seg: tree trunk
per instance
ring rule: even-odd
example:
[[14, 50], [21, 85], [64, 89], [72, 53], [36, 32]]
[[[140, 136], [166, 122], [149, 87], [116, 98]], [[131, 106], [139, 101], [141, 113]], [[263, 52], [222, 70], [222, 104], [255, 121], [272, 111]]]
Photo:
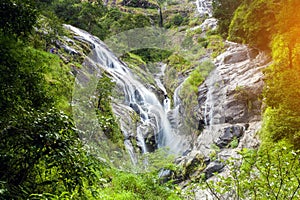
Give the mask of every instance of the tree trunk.
[[159, 10], [159, 27], [163, 27], [163, 22], [162, 9], [160, 5], [158, 12]]

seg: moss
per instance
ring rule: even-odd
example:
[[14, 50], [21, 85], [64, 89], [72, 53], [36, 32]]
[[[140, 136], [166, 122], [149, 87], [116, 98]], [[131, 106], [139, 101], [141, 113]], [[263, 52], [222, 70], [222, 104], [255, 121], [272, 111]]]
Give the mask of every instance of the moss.
[[133, 72], [137, 77], [139, 79], [145, 84], [155, 85], [156, 84], [154, 79], [153, 76], [149, 70], [145, 61], [139, 56], [135, 54], [131, 53], [128, 53], [122, 57], [122, 60], [127, 63], [128, 66]]
[[168, 58], [167, 63], [168, 65], [172, 66], [175, 70], [179, 72], [181, 71], [188, 66], [192, 65], [191, 64], [188, 60], [184, 59], [181, 55], [174, 53], [176, 54], [173, 54]]
[[214, 58], [218, 56], [219, 55], [224, 52], [225, 48], [225, 44], [222, 37], [218, 35], [211, 35], [207, 37], [208, 45], [207, 44], [207, 49], [211, 51], [212, 52], [211, 56]]
[[239, 141], [237, 137], [234, 137], [232, 141], [229, 143], [229, 147], [232, 148], [237, 148], [239, 143]]
[[196, 118], [197, 120], [195, 109], [198, 105], [197, 94], [198, 96], [198, 88], [208, 75], [211, 70], [212, 70], [214, 66], [210, 61], [207, 61], [202, 63], [194, 69], [186, 80], [179, 94], [185, 108], [184, 115], [186, 119], [185, 122], [187, 126], [191, 128], [191, 132], [193, 132], [199, 134], [197, 124], [198, 124]]
[[177, 173], [180, 173], [184, 178], [185, 179], [189, 179], [193, 181], [198, 180], [201, 178], [201, 174], [204, 169], [205, 169], [206, 165], [204, 162], [204, 156], [200, 154], [196, 154], [194, 158], [189, 160], [186, 162], [184, 164], [178, 171], [177, 169]]

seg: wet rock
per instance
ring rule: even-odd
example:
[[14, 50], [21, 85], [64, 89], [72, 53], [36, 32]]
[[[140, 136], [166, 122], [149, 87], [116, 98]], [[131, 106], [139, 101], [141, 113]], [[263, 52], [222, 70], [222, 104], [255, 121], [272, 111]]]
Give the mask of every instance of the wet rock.
[[89, 41], [80, 36], [73, 36], [74, 39], [81, 42], [81, 44], [84, 43], [88, 45], [89, 46], [84, 46], [82, 47], [90, 51], [95, 48], [95, 45]]
[[182, 170], [176, 172], [175, 175], [176, 182], [181, 182], [187, 180], [188, 180], [192, 177], [194, 179], [199, 179], [206, 165], [209, 161], [207, 158], [205, 158], [201, 152], [193, 151], [191, 151], [186, 154], [186, 155], [179, 158], [174, 162], [179, 166], [179, 168]]
[[231, 64], [236, 63], [247, 60], [249, 57], [248, 50], [243, 50], [245, 51], [240, 51], [227, 55], [224, 59], [224, 64]]
[[204, 119], [200, 119], [198, 123], [198, 130], [201, 132], [205, 127], [205, 123]]
[[[195, 145], [188, 157], [196, 154], [191, 152], [201, 152], [204, 157], [221, 160], [226, 160], [231, 157], [235, 157], [238, 155], [237, 151], [243, 148], [255, 148], [260, 144], [256, 136], [256, 132], [260, 129], [261, 111], [261, 96], [263, 85], [263, 75], [262, 70], [270, 63], [270, 59], [265, 53], [250, 49], [245, 46], [230, 42], [226, 42], [227, 50], [222, 54], [216, 58], [214, 62], [216, 67], [210, 74], [204, 82], [198, 89], [198, 100], [199, 108], [198, 112], [199, 120], [203, 119], [203, 121], [198, 121], [200, 129], [204, 128], [196, 140]], [[212, 177], [214, 172], [221, 172], [225, 165], [218, 161], [204, 162], [207, 166], [204, 171], [207, 178]], [[238, 142], [232, 143], [235, 137]], [[233, 144], [234, 148], [226, 148]], [[191, 172], [191, 177], [196, 172]]]
[[218, 161], [212, 161], [214, 162], [210, 162], [203, 172], [205, 173], [205, 178], [207, 179], [213, 176], [215, 172], [216, 173], [220, 173], [223, 169], [225, 165], [222, 162]]
[[147, 138], [145, 140], [146, 147], [148, 151], [149, 152], [153, 152], [158, 148], [155, 138], [155, 136], [152, 131], [152, 134], [148, 134]]
[[165, 183], [169, 181], [173, 178], [174, 174], [174, 172], [168, 169], [162, 169], [159, 171], [159, 175], [158, 175], [161, 182], [161, 183]]
[[138, 114], [140, 114], [140, 110], [139, 106], [135, 103], [130, 103], [130, 107]]
[[187, 156], [191, 151], [191, 149], [188, 149], [182, 153], [182, 156]]
[[236, 125], [230, 127], [226, 127], [224, 130], [224, 133], [219, 137], [216, 139], [215, 143], [218, 147], [223, 148], [227, 147], [231, 141], [235, 138], [239, 139], [243, 134], [244, 132], [244, 127]]
[[212, 30], [216, 30], [218, 22], [218, 20], [214, 18], [209, 18], [205, 20], [200, 26], [200, 27], [202, 30], [203, 31]]
[[134, 92], [135, 99], [139, 102], [142, 102], [143, 100], [142, 95], [141, 97], [140, 91], [136, 89]]

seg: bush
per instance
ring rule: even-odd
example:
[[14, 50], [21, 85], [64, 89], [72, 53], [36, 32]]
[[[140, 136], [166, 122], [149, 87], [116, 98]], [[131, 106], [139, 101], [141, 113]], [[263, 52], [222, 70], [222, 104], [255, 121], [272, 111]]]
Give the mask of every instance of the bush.
[[218, 32], [224, 37], [222, 38], [227, 38], [228, 34], [229, 26], [232, 19], [235, 11], [238, 7], [243, 1], [244, 0], [213, 0], [213, 17], [217, 18], [218, 20]]
[[275, 0], [267, 1], [254, 0], [254, 1], [250, 3], [246, 1], [237, 9], [235, 13], [229, 28], [229, 35], [228, 39], [233, 41], [246, 43], [257, 48], [265, 49], [269, 49], [269, 44], [272, 38], [272, 33], [274, 32], [274, 28], [276, 23], [276, 13], [280, 10], [276, 6]]
[[300, 171], [298, 167], [299, 163], [299, 151], [292, 150], [291, 146], [283, 142], [263, 148], [258, 151], [244, 149], [239, 152], [242, 158], [233, 159], [228, 162], [230, 171], [229, 176], [218, 176], [219, 180], [215, 182], [211, 181], [207, 181], [203, 183], [204, 188], [209, 189], [214, 197], [218, 199], [228, 198], [233, 199], [286, 199], [284, 198], [293, 199], [299, 199], [300, 195], [299, 191], [300, 185]]

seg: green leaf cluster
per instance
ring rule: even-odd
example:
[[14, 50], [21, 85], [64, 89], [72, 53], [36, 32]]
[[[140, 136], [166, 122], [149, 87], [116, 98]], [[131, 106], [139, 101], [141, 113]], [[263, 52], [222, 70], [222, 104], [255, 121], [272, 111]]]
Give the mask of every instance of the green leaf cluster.
[[31, 31], [36, 21], [38, 15], [34, 5], [34, 1], [32, 0], [3, 0], [0, 4], [0, 19], [1, 17], [0, 25], [0, 30], [5, 34], [12, 34], [18, 36], [24, 36], [28, 35]]
[[120, 127], [116, 120], [112, 110], [110, 96], [111, 98], [113, 87], [114, 89], [115, 84], [108, 76], [104, 74], [100, 80], [99, 80], [96, 92], [97, 96], [98, 94], [98, 99], [96, 111], [100, 127], [105, 135], [115, 143], [116, 143], [120, 146], [123, 147], [124, 136], [120, 129]]
[[147, 26], [150, 26], [150, 18], [142, 14], [130, 14], [122, 12], [118, 9], [114, 8], [109, 8], [103, 5], [103, 2], [99, 0], [90, 2], [86, 1], [74, 0], [65, 0], [67, 1], [54, 0], [49, 7], [57, 16], [65, 22], [87, 31], [97, 36], [103, 40], [109, 36], [117, 34], [121, 32], [135, 28], [139, 28]]
[[229, 26], [234, 15], [235, 10], [237, 9], [239, 5], [244, 1], [242, 0], [213, 0], [213, 18], [214, 16], [217, 20], [218, 18], [218, 32], [225, 38], [227, 38], [229, 29]]
[[272, 38], [272, 33], [274, 32], [274, 28], [276, 23], [276, 17], [278, 10], [277, 0], [273, 0], [269, 1], [259, 0], [249, 1], [245, 0], [238, 8], [235, 12], [229, 28], [229, 35], [228, 39], [233, 41], [245, 43], [252, 46], [262, 49], [268, 49], [268, 45]]
[[300, 187], [300, 171], [298, 167], [299, 163], [299, 152], [293, 150], [291, 146], [283, 142], [271, 147], [259, 149], [259, 151], [243, 149], [240, 153], [241, 158], [235, 159], [228, 161], [230, 172], [229, 176], [218, 176], [219, 180], [215, 182], [206, 180], [204, 188], [208, 189], [216, 199], [269, 199], [299, 199], [300, 195], [299, 191]]

